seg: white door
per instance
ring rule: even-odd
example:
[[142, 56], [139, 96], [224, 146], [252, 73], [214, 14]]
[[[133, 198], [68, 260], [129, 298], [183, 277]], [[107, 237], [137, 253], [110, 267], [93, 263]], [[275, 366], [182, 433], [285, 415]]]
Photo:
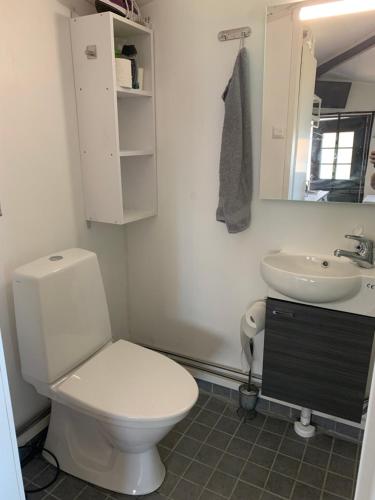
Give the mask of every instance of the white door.
[[0, 331], [0, 444], [1, 448], [0, 459], [0, 493], [1, 498], [9, 500], [23, 500], [25, 499], [16, 439], [14, 423], [8, 384], [2, 340]]
[[367, 415], [367, 419], [361, 458], [356, 491], [355, 500], [375, 500], [375, 463], [374, 459], [375, 453], [375, 369], [374, 371], [372, 381], [368, 410]]

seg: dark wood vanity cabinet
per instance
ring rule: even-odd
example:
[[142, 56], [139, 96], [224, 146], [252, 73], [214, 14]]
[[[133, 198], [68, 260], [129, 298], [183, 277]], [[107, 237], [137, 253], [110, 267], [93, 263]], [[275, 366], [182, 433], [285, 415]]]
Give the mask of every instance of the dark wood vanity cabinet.
[[357, 422], [361, 422], [375, 327], [375, 318], [336, 311], [268, 298], [267, 302], [262, 391], [263, 395], [335, 416]]

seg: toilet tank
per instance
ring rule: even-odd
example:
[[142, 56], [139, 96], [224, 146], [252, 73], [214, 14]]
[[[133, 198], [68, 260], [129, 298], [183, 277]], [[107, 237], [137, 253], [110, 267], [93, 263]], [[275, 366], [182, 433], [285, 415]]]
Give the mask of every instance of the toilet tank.
[[35, 385], [42, 384], [52, 384], [88, 358], [111, 339], [110, 321], [104, 288], [96, 254], [82, 249], [70, 249], [37, 260], [17, 269], [14, 274], [13, 284], [18, 342], [21, 360], [21, 367], [24, 378]]

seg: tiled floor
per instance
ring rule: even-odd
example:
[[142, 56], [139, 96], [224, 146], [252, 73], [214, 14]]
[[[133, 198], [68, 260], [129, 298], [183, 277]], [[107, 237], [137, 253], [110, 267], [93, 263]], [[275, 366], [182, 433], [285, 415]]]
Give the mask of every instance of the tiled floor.
[[[261, 415], [249, 423], [242, 422], [237, 416], [235, 407], [217, 398], [202, 393], [198, 402], [188, 417], [178, 425], [161, 443], [160, 453], [167, 466], [166, 480], [157, 493], [142, 498], [153, 500], [163, 499], [184, 500], [219, 500], [224, 498], [234, 500], [274, 500], [281, 499], [304, 500], [331, 500], [352, 499], [360, 451], [358, 445], [343, 441], [321, 434], [310, 440], [299, 439], [288, 422]], [[62, 473], [60, 477], [46, 492], [27, 495], [30, 500], [46, 499], [51, 500], [116, 500], [134, 498], [100, 489]], [[40, 458], [36, 458], [23, 469], [26, 486], [30, 489], [47, 483], [55, 470]]]

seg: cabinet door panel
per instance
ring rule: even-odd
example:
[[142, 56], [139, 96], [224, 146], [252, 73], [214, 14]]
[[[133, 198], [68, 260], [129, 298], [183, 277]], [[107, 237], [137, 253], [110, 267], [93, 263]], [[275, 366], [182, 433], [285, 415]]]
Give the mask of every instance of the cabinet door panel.
[[272, 299], [267, 300], [265, 341], [262, 391], [264, 395], [336, 416], [358, 422], [361, 420], [375, 327], [375, 319], [367, 317]]

